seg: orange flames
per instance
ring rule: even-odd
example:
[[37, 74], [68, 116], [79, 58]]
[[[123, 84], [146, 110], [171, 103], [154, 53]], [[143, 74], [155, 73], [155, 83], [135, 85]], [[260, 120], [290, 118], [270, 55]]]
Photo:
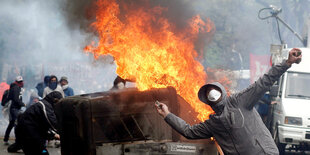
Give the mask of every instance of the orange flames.
[[202, 121], [207, 119], [210, 114], [213, 113], [212, 109], [198, 100], [197, 93], [200, 87], [205, 83], [207, 76], [202, 65], [196, 59], [198, 55], [194, 48], [194, 44], [197, 39], [199, 34], [211, 35], [214, 29], [213, 23], [207, 19], [204, 22], [198, 15], [192, 18], [188, 24], [187, 28], [181, 31], [176, 31], [174, 26], [162, 15], [167, 9], [160, 7], [155, 7], [148, 9], [144, 7], [138, 8], [131, 10], [126, 6], [122, 6], [125, 10], [120, 10], [120, 5], [114, 0], [100, 0], [96, 2], [97, 9], [96, 12], [96, 20], [92, 25], [96, 30], [100, 39], [97, 45], [93, 44], [85, 47], [85, 51], [93, 53], [96, 58], [102, 55], [109, 54], [113, 56], [117, 65], [117, 73], [121, 78], [135, 80], [138, 90], [147, 90], [151, 88], [164, 88], [168, 86], [172, 86], [176, 89], [178, 94], [182, 96], [199, 114], [198, 119]]

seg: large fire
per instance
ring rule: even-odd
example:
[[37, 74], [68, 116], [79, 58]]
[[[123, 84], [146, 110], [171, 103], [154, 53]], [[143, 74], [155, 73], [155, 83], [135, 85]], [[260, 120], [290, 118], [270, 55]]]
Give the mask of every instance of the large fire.
[[198, 100], [197, 93], [200, 87], [206, 82], [207, 76], [202, 65], [197, 60], [198, 54], [194, 48], [194, 44], [198, 37], [198, 34], [203, 34], [210, 35], [214, 29], [213, 23], [209, 19], [202, 20], [199, 15], [192, 17], [188, 23], [188, 27], [181, 31], [175, 31], [175, 26], [169, 22], [169, 20], [162, 15], [167, 9], [160, 7], [147, 8], [143, 7], [132, 10], [126, 8], [126, 6], [122, 6], [125, 10], [120, 10], [120, 5], [114, 0], [100, 0], [96, 2], [96, 20], [92, 25], [96, 30], [100, 39], [98, 43], [85, 47], [85, 51], [93, 53], [96, 58], [100, 56], [109, 54], [113, 56], [117, 65], [117, 73], [121, 78], [135, 80], [138, 90], [147, 90], [153, 88], [164, 88], [168, 86], [172, 86], [176, 89], [178, 94], [182, 96], [199, 114], [198, 119], [202, 121], [206, 120], [211, 113], [213, 113], [212, 109]]

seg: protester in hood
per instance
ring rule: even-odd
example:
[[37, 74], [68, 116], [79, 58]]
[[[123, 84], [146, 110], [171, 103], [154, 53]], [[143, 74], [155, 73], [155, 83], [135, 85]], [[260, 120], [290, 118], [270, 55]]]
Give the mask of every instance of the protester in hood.
[[16, 138], [16, 142], [9, 147], [8, 150], [10, 152], [15, 152], [21, 148], [22, 148], [25, 155], [35, 155], [48, 154], [46, 147], [46, 140], [51, 139], [60, 139], [57, 129], [57, 119], [54, 110], [54, 105], [63, 97], [61, 93], [57, 91], [53, 91], [47, 95], [44, 99], [26, 109], [26, 111], [18, 117], [17, 125], [15, 132]]
[[292, 49], [289, 53], [289, 58], [281, 64], [273, 66], [268, 73], [263, 76], [254, 83], [244, 90], [231, 96], [227, 96], [225, 89], [220, 83], [215, 83], [207, 84], [201, 87], [198, 93], [198, 96], [201, 101], [210, 106], [214, 110], [215, 114], [210, 115], [209, 119], [203, 122], [191, 126], [183, 120], [175, 115], [169, 112], [168, 107], [162, 103], [155, 107], [159, 113], [170, 126], [185, 137], [189, 139], [200, 139], [214, 137], [217, 141], [225, 154], [259, 155], [262, 154], [280, 154], [270, 133], [262, 121], [254, 106], [264, 93], [270, 89], [270, 88], [293, 63], [297, 63], [301, 60], [302, 56], [298, 56], [299, 49]]
[[38, 93], [39, 96], [42, 97], [43, 97], [43, 94], [44, 90], [48, 85], [50, 77], [51, 76], [47, 75], [44, 77], [44, 81], [37, 84], [35, 88], [37, 89]]
[[119, 90], [125, 88], [126, 84], [126, 80], [118, 76], [117, 76], [114, 81], [113, 83], [113, 87], [109, 90]]
[[58, 84], [58, 80], [56, 76], [55, 75], [51, 75], [48, 83], [48, 87], [44, 88], [43, 97], [43, 98], [50, 93], [54, 91], [56, 91], [60, 92], [63, 96], [64, 98], [64, 93], [61, 86]]
[[22, 87], [24, 86], [23, 77], [21, 76], [17, 76], [15, 80], [15, 82], [10, 85], [9, 95], [8, 99], [11, 100], [11, 103], [9, 111], [10, 111], [9, 122], [8, 126], [5, 133], [4, 139], [4, 143], [7, 145], [9, 144], [8, 142], [10, 133], [13, 127], [15, 127], [15, 122], [18, 116], [21, 111], [21, 107], [24, 107], [25, 105], [22, 100]]
[[68, 78], [64, 76], [62, 78], [61, 76], [60, 83], [60, 84], [64, 92], [65, 96], [65, 97], [70, 96], [74, 96], [74, 92], [72, 88], [68, 86], [70, 85], [68, 85], [69, 81], [68, 83]]

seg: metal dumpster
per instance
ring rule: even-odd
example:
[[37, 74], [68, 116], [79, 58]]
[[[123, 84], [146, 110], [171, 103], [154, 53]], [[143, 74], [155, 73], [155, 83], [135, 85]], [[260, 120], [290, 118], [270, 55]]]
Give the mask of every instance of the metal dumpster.
[[217, 154], [216, 148], [213, 142], [209, 140], [188, 140], [176, 132], [168, 125], [164, 121], [157, 112], [154, 106], [154, 102], [158, 100], [168, 105], [170, 111], [179, 116], [191, 124], [197, 123], [196, 114], [185, 100], [177, 94], [174, 88], [169, 87], [161, 89], [154, 89], [146, 91], [139, 91], [133, 88], [116, 91], [101, 92], [70, 97], [64, 99], [55, 105], [55, 111], [58, 119], [61, 139], [61, 151], [63, 155], [81, 155], [122, 154]]

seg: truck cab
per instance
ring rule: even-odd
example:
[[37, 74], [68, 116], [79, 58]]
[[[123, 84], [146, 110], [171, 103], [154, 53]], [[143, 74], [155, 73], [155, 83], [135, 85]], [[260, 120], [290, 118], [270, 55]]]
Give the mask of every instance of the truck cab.
[[[275, 141], [278, 146], [280, 153], [285, 151], [286, 146], [289, 145], [296, 149], [301, 148], [301, 146], [308, 146], [310, 143], [310, 48], [300, 48], [302, 51], [302, 61], [298, 64], [293, 64], [281, 77], [278, 82], [277, 86], [273, 86], [274, 90], [277, 90], [272, 93], [273, 89], [271, 89], [271, 93], [275, 98], [275, 104], [273, 104], [273, 121], [272, 130], [273, 136]], [[290, 49], [285, 49], [286, 52], [290, 51]]]

